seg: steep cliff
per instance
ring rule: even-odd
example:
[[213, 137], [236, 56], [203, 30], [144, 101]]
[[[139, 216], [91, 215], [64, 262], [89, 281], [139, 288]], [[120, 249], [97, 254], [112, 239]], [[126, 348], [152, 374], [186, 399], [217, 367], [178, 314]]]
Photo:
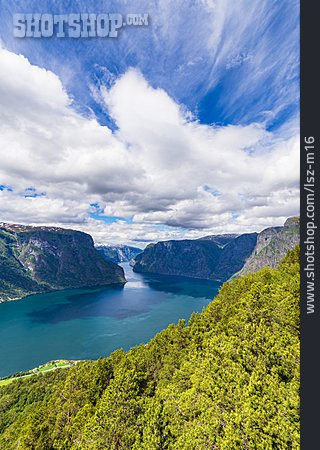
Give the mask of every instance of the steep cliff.
[[125, 282], [123, 269], [112, 262], [106, 262], [95, 248], [92, 238], [87, 234], [77, 231], [52, 227], [35, 227], [19, 225], [11, 225], [2, 223], [0, 227], [0, 301], [10, 300], [23, 297], [29, 294], [61, 289], [97, 286]]
[[140, 254], [134, 258], [133, 263], [134, 270], [138, 272], [155, 273], [169, 275], [176, 275], [204, 279], [208, 279], [225, 281], [236, 276], [258, 271], [265, 266], [276, 267], [286, 253], [299, 243], [299, 217], [288, 218], [283, 226], [268, 228], [260, 233], [252, 233], [239, 235], [235, 234], [230, 234], [207, 236], [197, 240], [165, 241], [150, 245]]
[[246, 260], [252, 252], [256, 244], [257, 237], [257, 233], [251, 233], [238, 236], [236, 235], [231, 238], [226, 239], [227, 243], [223, 245], [225, 239], [209, 239], [170, 241], [161, 242], [147, 246], [143, 252], [135, 257], [133, 269], [137, 272], [143, 272], [183, 276], [202, 279], [212, 279], [224, 281], [242, 268]]
[[271, 227], [264, 230], [258, 235], [257, 244], [252, 254], [248, 259], [243, 267], [237, 276], [259, 271], [262, 267], [267, 266], [272, 268], [276, 267], [285, 255], [300, 242], [300, 222], [299, 217], [290, 217], [285, 223], [283, 227]]

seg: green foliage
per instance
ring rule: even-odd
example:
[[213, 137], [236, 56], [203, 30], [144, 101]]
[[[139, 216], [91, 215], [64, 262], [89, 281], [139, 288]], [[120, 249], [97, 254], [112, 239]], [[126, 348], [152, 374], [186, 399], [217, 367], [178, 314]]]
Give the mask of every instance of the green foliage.
[[56, 360], [47, 363], [36, 368], [26, 371], [22, 371], [8, 376], [0, 379], [0, 386], [6, 385], [12, 383], [12, 382], [25, 377], [35, 376], [40, 373], [58, 369], [59, 368], [68, 368], [76, 364], [79, 361], [67, 360]]
[[187, 327], [183, 320], [161, 332], [146, 345], [141, 345], [125, 353], [120, 349], [107, 358], [92, 362], [80, 363], [69, 369], [59, 370], [14, 382], [0, 389], [0, 448], [24, 450], [31, 449], [70, 449], [195, 450], [209, 449], [222, 450], [299, 450], [299, 251], [297, 247], [286, 256], [278, 269], [265, 268], [258, 273], [245, 276], [224, 284], [217, 298], [200, 314], [193, 314]]

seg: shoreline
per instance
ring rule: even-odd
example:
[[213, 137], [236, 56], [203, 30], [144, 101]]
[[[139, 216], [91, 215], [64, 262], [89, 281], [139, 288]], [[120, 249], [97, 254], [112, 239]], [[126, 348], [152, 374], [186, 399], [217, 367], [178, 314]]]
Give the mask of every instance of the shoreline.
[[4, 377], [0, 377], [0, 388], [11, 383], [20, 379], [37, 375], [49, 372], [55, 370], [60, 369], [64, 369], [72, 367], [79, 363], [87, 360], [71, 360], [59, 359], [55, 360], [49, 361], [34, 368], [27, 371], [15, 373]]
[[82, 286], [72, 287], [57, 288], [43, 291], [39, 292], [32, 292], [18, 297], [2, 300], [4, 299], [0, 298], [0, 305], [2, 304], [20, 300], [36, 295], [43, 295], [58, 292], [70, 290], [83, 289], [89, 289], [87, 290], [95, 289], [99, 289], [107, 287], [116, 286], [123, 286], [127, 283], [127, 279], [125, 282], [119, 283], [120, 282], [115, 282], [103, 285]]

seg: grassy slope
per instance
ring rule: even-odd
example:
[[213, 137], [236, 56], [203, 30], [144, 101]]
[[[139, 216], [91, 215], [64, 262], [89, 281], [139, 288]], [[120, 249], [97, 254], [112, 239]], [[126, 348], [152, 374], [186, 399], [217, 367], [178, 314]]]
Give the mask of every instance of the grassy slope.
[[56, 370], [60, 368], [68, 368], [78, 363], [78, 361], [60, 360], [52, 361], [44, 364], [36, 368], [17, 374], [2, 378], [0, 378], [0, 387], [7, 385], [15, 381], [20, 380], [25, 377], [35, 376], [42, 373], [48, 372], [52, 370]]
[[146, 345], [139, 346], [126, 353], [120, 350], [113, 353], [109, 358], [95, 362], [80, 363], [70, 369], [53, 371], [36, 377], [25, 378], [0, 389], [0, 449], [110, 449], [151, 450], [176, 449], [255, 450], [282, 450], [299, 449], [299, 250], [291, 251], [278, 269], [265, 268], [259, 273], [245, 276], [224, 284], [217, 298], [200, 314], [193, 315], [187, 327], [182, 320], [177, 326], [172, 325], [160, 333]]

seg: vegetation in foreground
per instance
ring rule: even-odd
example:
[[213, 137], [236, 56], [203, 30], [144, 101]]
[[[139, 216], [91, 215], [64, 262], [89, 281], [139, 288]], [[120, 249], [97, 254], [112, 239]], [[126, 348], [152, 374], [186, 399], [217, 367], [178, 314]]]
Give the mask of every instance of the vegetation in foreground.
[[296, 248], [287, 255], [277, 270], [266, 268], [257, 273], [245, 276], [224, 284], [217, 298], [200, 314], [193, 315], [187, 327], [183, 320], [161, 332], [146, 345], [141, 345], [126, 353], [121, 350], [115, 352], [108, 358], [92, 362], [84, 362], [65, 370], [56, 370], [33, 377], [25, 378], [0, 388], [0, 449], [68, 449], [193, 450], [197, 449], [232, 450], [242, 449], [283, 450], [299, 448], [299, 249]]

